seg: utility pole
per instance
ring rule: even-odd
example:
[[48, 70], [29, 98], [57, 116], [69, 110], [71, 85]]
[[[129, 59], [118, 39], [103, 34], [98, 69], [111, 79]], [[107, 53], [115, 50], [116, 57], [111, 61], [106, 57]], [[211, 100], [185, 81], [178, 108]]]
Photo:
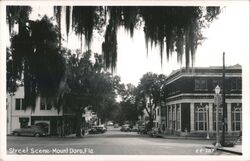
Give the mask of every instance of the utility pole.
[[226, 109], [225, 105], [226, 107], [225, 98], [226, 100], [225, 95], [226, 90], [225, 79], [225, 52], [223, 52], [223, 69], [222, 74], [223, 72], [222, 77], [222, 86], [223, 90], [222, 97], [223, 98], [222, 101], [222, 106], [223, 110], [221, 111], [223, 111], [222, 116], [222, 142], [221, 142], [223, 147], [224, 145], [225, 147], [225, 122], [226, 116], [225, 118], [226, 114]]

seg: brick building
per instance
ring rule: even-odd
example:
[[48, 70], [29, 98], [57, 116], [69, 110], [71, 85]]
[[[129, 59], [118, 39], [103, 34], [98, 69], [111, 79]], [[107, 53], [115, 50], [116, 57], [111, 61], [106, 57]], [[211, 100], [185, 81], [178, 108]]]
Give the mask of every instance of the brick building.
[[[172, 72], [168, 77], [166, 83], [167, 96], [165, 102], [161, 107], [161, 128], [164, 133], [171, 135], [184, 135], [199, 136], [211, 135], [215, 135], [216, 129], [216, 119], [215, 115], [216, 107], [214, 103], [215, 88], [218, 84], [222, 88], [222, 67], [205, 67], [203, 68], [193, 68], [188, 70], [184, 68]], [[225, 98], [226, 118], [225, 124], [226, 130], [226, 135], [238, 135], [242, 128], [242, 70], [240, 65], [226, 67], [225, 74], [225, 86], [226, 100]], [[222, 105], [219, 108], [219, 119], [221, 125], [222, 112]], [[219, 128], [222, 129], [220, 125]]]

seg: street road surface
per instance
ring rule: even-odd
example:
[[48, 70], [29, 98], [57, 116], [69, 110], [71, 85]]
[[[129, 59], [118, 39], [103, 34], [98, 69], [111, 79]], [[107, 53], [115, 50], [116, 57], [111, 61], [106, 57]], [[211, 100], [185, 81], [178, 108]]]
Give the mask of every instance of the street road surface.
[[108, 131], [103, 134], [93, 134], [82, 137], [84, 138], [66, 137], [62, 138], [58, 137], [35, 137], [13, 136], [7, 136], [7, 148], [8, 154], [23, 154], [48, 155], [52, 154], [54, 155], [58, 154], [77, 155], [133, 155], [232, 155], [224, 152], [210, 150], [204, 147], [211, 145], [213, 141], [205, 140], [192, 140], [174, 139], [154, 138], [144, 135], [145, 136], [140, 135], [135, 132], [121, 132], [119, 128], [108, 127]]

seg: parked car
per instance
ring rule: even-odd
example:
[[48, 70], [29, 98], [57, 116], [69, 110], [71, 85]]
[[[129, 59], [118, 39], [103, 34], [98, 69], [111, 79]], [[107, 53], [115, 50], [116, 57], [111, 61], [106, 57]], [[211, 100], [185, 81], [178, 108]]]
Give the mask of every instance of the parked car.
[[138, 133], [142, 134], [146, 134], [147, 132], [145, 126], [146, 125], [142, 125], [138, 126]]
[[160, 135], [160, 133], [158, 128], [152, 128], [152, 130], [150, 131], [148, 131], [148, 135], [152, 137], [160, 137], [159, 133]]
[[16, 136], [23, 135], [35, 136], [37, 137], [41, 136], [45, 136], [49, 135], [45, 132], [46, 131], [39, 126], [33, 125], [30, 126], [26, 126], [26, 127], [13, 130], [12, 134]]
[[134, 126], [131, 130], [133, 132], [138, 132], [139, 131], [138, 127]]
[[89, 130], [89, 134], [95, 134], [104, 133], [108, 130], [107, 129], [105, 125], [100, 125], [98, 126], [94, 126]]
[[107, 126], [113, 126], [115, 124], [111, 121], [109, 121], [105, 124], [107, 124]]
[[122, 125], [121, 129], [120, 130], [120, 131], [129, 132], [131, 131], [131, 129], [129, 125], [128, 124]]
[[89, 130], [89, 134], [97, 134], [98, 133], [97, 128], [98, 127], [93, 127]]
[[97, 126], [97, 131], [101, 131], [99, 132], [103, 133], [107, 131], [107, 128], [104, 124], [102, 125]]
[[118, 124], [114, 124], [114, 128], [119, 128], [119, 125]]

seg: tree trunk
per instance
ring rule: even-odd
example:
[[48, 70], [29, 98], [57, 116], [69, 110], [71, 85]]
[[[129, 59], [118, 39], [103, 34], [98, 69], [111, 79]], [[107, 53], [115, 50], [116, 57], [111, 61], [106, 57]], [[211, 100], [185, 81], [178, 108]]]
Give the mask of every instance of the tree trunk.
[[76, 112], [76, 137], [81, 137], [82, 136], [81, 132], [82, 126], [82, 112], [79, 110], [80, 111]]
[[152, 116], [149, 117], [148, 130], [151, 131], [153, 127], [153, 120]]

